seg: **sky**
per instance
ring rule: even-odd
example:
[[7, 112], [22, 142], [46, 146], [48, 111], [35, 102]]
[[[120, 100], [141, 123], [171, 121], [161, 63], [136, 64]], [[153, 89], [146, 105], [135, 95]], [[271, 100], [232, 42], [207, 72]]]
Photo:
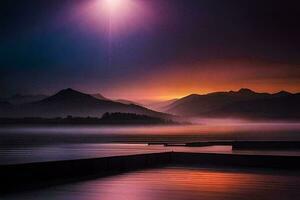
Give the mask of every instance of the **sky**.
[[71, 88], [90, 93], [100, 93], [111, 98], [136, 100], [149, 99], [163, 100], [181, 97], [194, 93], [202, 94], [217, 91], [237, 90], [241, 88], [249, 88], [259, 92], [277, 92], [283, 90], [300, 93], [300, 3], [296, 0], [156, 0], [30, 0], [23, 1], [11, 0], [2, 0], [0, 6], [0, 96], [15, 94], [52, 94], [64, 88]]

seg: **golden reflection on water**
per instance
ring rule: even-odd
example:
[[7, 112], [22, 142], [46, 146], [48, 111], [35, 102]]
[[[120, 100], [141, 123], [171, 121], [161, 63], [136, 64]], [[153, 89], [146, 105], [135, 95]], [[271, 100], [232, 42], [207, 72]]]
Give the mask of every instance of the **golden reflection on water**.
[[295, 176], [265, 172], [222, 171], [218, 171], [209, 169], [189, 168], [164, 168], [160, 169], [145, 170], [116, 176], [63, 186], [55, 187], [37, 192], [31, 192], [14, 199], [55, 199], [60, 200], [64, 199], [81, 200], [159, 200], [215, 200], [219, 199], [232, 200], [242, 199], [251, 200], [269, 199], [272, 200], [299, 199], [300, 193], [300, 175]]
[[131, 199], [150, 200], [171, 199], [175, 200], [184, 199], [188, 199], [192, 200], [201, 199], [211, 200], [218, 199], [252, 199], [292, 199], [296, 194], [300, 195], [300, 177], [295, 177], [278, 175], [260, 174], [242, 172], [218, 171], [198, 169], [167, 168], [169, 169], [161, 169], [138, 172], [109, 179], [107, 183], [104, 182], [97, 184], [97, 191], [105, 191], [99, 193], [102, 199]]

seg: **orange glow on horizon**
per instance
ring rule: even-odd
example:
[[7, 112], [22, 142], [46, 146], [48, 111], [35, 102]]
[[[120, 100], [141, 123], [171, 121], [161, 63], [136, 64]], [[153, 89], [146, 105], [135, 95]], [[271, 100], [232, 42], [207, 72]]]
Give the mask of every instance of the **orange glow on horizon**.
[[[192, 65], [188, 67], [184, 67], [179, 65], [168, 68], [163, 68], [159, 73], [149, 74], [133, 79], [127, 80], [123, 84], [119, 84], [111, 87], [108, 92], [104, 91], [104, 94], [110, 97], [130, 99], [131, 100], [168, 100], [183, 97], [192, 94], [205, 94], [213, 92], [226, 91], [237, 91], [242, 88], [248, 88], [257, 92], [262, 92], [275, 93], [283, 90], [294, 93], [300, 92], [300, 68], [295, 68], [295, 66], [274, 63], [256, 62], [252, 61], [252, 62], [240, 60], [242, 61], [221, 61], [198, 63]], [[286, 69], [283, 71], [279, 69]]]
[[126, 99], [136, 101], [163, 101], [182, 98], [192, 94], [196, 94], [203, 95], [215, 92], [222, 92], [237, 91], [243, 88], [247, 88], [259, 93], [265, 93], [263, 92], [272, 93], [276, 93], [284, 90], [288, 92], [297, 93], [300, 91], [300, 87], [295, 87], [288, 85], [285, 87], [267, 86], [263, 87], [254, 85], [248, 86], [250, 85], [244, 85], [240, 86], [234, 85], [228, 85], [222, 84], [222, 87], [216, 86], [212, 86], [208, 88], [202, 88], [200, 87], [191, 89], [187, 84], [186, 88], [182, 87], [180, 90], [175, 88], [168, 89], [160, 88], [146, 88], [147, 92], [145, 95], [139, 88], [135, 88], [131, 89], [131, 92], [127, 92], [122, 90], [115, 93], [110, 93], [112, 98], [119, 99]]

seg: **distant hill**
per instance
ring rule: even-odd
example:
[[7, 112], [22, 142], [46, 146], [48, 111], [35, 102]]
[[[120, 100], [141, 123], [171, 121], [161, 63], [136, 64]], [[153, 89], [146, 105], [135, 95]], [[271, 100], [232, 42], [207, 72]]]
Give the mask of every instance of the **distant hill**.
[[162, 111], [164, 110], [170, 105], [178, 100], [179, 99], [172, 99], [170, 100], [162, 101], [158, 101], [149, 103], [145, 103], [144, 106], [150, 109], [158, 111]]
[[132, 101], [124, 99], [118, 99], [113, 101], [117, 102], [129, 105], [132, 104], [141, 106], [144, 106], [139, 103]]
[[31, 103], [24, 104], [20, 105], [0, 105], [2, 112], [0, 113], [0, 117], [42, 117], [46, 118], [61, 117], [65, 117], [69, 115], [80, 117], [98, 117], [102, 116], [105, 112], [113, 112], [132, 113], [146, 115], [156, 117], [164, 117], [162, 118], [170, 117], [170, 115], [153, 111], [143, 107], [136, 105], [128, 105], [108, 100], [100, 100], [90, 95], [79, 92], [69, 88], [69, 89], [62, 90], [56, 94], [45, 99]]
[[17, 105], [23, 104], [25, 103], [29, 103], [41, 100], [46, 98], [49, 96], [43, 95], [23, 95], [17, 94], [15, 95], [14, 95], [10, 97], [6, 98], [2, 98], [3, 101], [6, 101], [12, 104]]
[[98, 93], [96, 94], [92, 94], [90, 95], [100, 100], [111, 100], [107, 98], [102, 95], [103, 94]]
[[242, 89], [238, 91], [222, 92], [218, 92], [202, 95], [193, 94], [178, 100], [165, 108], [164, 111], [170, 113], [183, 116], [198, 117], [241, 117], [246, 118], [287, 119], [291, 119], [300, 118], [300, 94], [294, 94], [283, 91], [274, 94], [264, 93], [257, 93], [248, 89]]
[[141, 106], [144, 106], [136, 102], [124, 99], [115, 99], [117, 100], [110, 99], [106, 97], [105, 98], [102, 94], [98, 93], [99, 94], [92, 94], [90, 95], [100, 100], [104, 100], [117, 102], [120, 103], [129, 105], [132, 104]]

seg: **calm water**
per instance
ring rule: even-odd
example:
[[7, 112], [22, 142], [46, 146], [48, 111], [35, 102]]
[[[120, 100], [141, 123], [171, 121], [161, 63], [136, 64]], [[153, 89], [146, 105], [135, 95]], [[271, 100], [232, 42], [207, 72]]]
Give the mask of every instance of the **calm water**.
[[198, 141], [221, 140], [300, 140], [300, 123], [289, 123], [285, 122], [269, 123], [262, 123], [240, 122], [224, 120], [211, 123], [205, 123], [201, 125], [175, 126], [134, 126], [116, 127], [94, 126], [78, 126], [24, 127], [0, 127], [0, 164], [7, 164], [46, 161], [59, 160], [100, 157], [118, 155], [123, 155], [143, 153], [150, 153], [168, 151], [209, 152], [218, 153], [237, 153], [260, 154], [293, 155], [300, 155], [300, 151], [266, 151], [262, 152], [258, 151], [232, 151], [230, 147], [222, 146], [193, 148], [177, 147], [149, 146], [144, 143], [150, 142], [187, 142]]
[[25, 147], [15, 147], [11, 148], [5, 147], [0, 148], [0, 165], [10, 164], [25, 163], [48, 161], [67, 160], [87, 158], [95, 158], [112, 156], [129, 155], [148, 153], [168, 152], [172, 151], [179, 152], [188, 152], [211, 153], [236, 154], [248, 154], [271, 155], [281, 155], [290, 156], [295, 155], [300, 156], [300, 150], [286, 151], [240, 151], [233, 151], [231, 146], [220, 146], [198, 147], [165, 147], [161, 145], [149, 146], [146, 144], [126, 144], [109, 143], [105, 144], [66, 144], [52, 145]]
[[[218, 140], [300, 140], [300, 123], [234, 123], [226, 120], [217, 123], [185, 126], [145, 126], [131, 127], [75, 126], [43, 127], [0, 127], [0, 164], [24, 163], [33, 162], [87, 158], [171, 151], [247, 154], [300, 155], [300, 151], [232, 151], [231, 146], [218, 146], [190, 148], [186, 147], [147, 146], [146, 142], [184, 142]], [[192, 168], [180, 168], [176, 167], [138, 171], [99, 179], [52, 187], [46, 189], [11, 195], [0, 199], [17, 200], [53, 199], [60, 200], [94, 200], [98, 199], [105, 200], [163, 200], [167, 199], [178, 200], [196, 200], [200, 199], [211, 200], [219, 199], [226, 200], [246, 199], [253, 200], [268, 199], [273, 200], [300, 199], [300, 176], [298, 172], [292, 174], [288, 172], [262, 171], [221, 170]]]
[[0, 145], [37, 145], [53, 143], [96, 143], [119, 142], [149, 142], [154, 141], [181, 142], [185, 142], [209, 140], [300, 140], [300, 123], [276, 122], [278, 123], [262, 122], [258, 123], [250, 122], [242, 122], [226, 121], [227, 120], [199, 125], [159, 126], [124, 126], [120, 127], [98, 126], [68, 126], [32, 127], [28, 126], [18, 127], [0, 127], [0, 137], [1, 135]]
[[53, 187], [42, 190], [4, 197], [3, 199], [12, 200], [26, 200], [41, 199], [45, 200], [49, 199], [64, 200], [155, 200], [198, 200], [202, 199], [209, 200], [235, 200], [239, 199], [248, 200], [258, 200], [262, 199], [267, 200], [283, 200], [300, 199], [300, 176], [283, 173], [262, 171], [251, 172], [235, 170], [231, 171], [193, 168], [165, 168], [161, 169], [146, 170], [135, 172], [99, 179], [66, 185]]

